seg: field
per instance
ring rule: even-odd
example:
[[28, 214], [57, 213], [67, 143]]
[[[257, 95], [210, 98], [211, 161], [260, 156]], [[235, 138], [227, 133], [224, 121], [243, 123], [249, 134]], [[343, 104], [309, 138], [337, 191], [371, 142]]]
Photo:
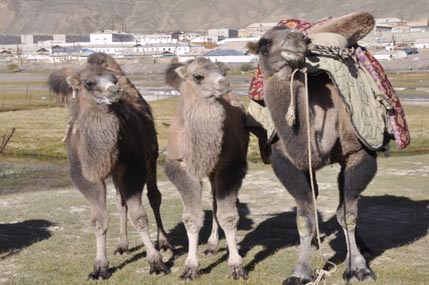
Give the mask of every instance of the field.
[[[18, 110], [0, 112], [0, 134], [13, 127], [17, 129], [5, 152], [0, 155], [0, 284], [94, 284], [85, 279], [91, 270], [95, 251], [95, 239], [89, 224], [89, 208], [83, 197], [70, 185], [62, 140], [68, 111], [62, 107], [47, 107], [42, 104]], [[404, 105], [413, 143], [404, 150], [398, 151], [392, 142], [392, 157], [386, 159], [380, 154], [378, 174], [361, 198], [358, 230], [373, 252], [369, 264], [378, 276], [377, 281], [364, 284], [417, 285], [428, 283], [429, 241], [428, 235], [429, 203], [427, 192], [429, 185], [429, 107], [425, 105]], [[249, 170], [240, 193], [240, 224], [237, 238], [249, 277], [247, 281], [234, 281], [228, 278], [227, 253], [225, 240], [221, 239], [221, 250], [216, 256], [203, 256], [204, 245], [210, 233], [211, 214], [209, 189], [205, 189], [203, 198], [206, 222], [201, 234], [200, 258], [202, 275], [194, 284], [280, 284], [292, 270], [298, 253], [298, 234], [296, 229], [294, 201], [277, 180], [270, 167], [262, 164], [258, 156], [256, 140], [252, 137], [249, 155]], [[108, 256], [113, 276], [101, 284], [177, 284], [185, 262], [187, 245], [186, 233], [181, 221], [182, 206], [177, 192], [171, 183], [166, 180], [162, 170], [163, 155], [161, 154], [159, 174], [159, 186], [163, 196], [162, 213], [169, 237], [177, 249], [173, 252], [163, 252], [163, 257], [172, 272], [167, 276], [149, 276], [144, 248], [133, 228], [129, 227], [131, 252], [125, 256], [114, 256], [119, 224], [119, 219], [115, 206], [113, 185], [108, 181], [108, 201], [110, 216], [108, 236]], [[341, 277], [345, 267], [346, 248], [343, 235], [334, 217], [338, 201], [336, 177], [338, 166], [325, 167], [317, 176], [320, 190], [318, 209], [321, 220], [322, 246], [323, 253], [338, 264], [337, 270], [329, 277], [326, 284], [345, 284]], [[152, 102], [161, 151], [166, 149], [166, 132], [178, 99], [173, 98]], [[392, 76], [392, 83], [397, 86], [411, 88], [427, 86], [428, 74]], [[153, 216], [146, 198], [144, 204], [149, 216], [152, 239], [156, 238], [156, 229]], [[325, 265], [316, 250], [312, 255], [313, 268], [320, 268]], [[22, 81], [21, 85], [41, 86], [44, 81], [39, 79], [34, 81]], [[25, 99], [25, 87], [20, 96], [16, 96], [18, 104]], [[0, 81], [0, 89], [6, 85]], [[426, 92], [419, 95], [427, 98]]]

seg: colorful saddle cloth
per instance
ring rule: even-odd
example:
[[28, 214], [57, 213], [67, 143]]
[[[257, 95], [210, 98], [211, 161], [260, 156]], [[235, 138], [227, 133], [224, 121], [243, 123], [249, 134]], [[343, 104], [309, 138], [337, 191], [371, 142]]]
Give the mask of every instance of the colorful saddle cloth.
[[[387, 77], [384, 70], [379, 62], [365, 49], [363, 47], [357, 46], [354, 52], [354, 54], [360, 65], [366, 69], [365, 73], [369, 73], [373, 79], [379, 92], [374, 92], [378, 96], [377, 100], [387, 102], [386, 104], [387, 109], [391, 108], [390, 112], [386, 111], [388, 119], [386, 123], [391, 125], [386, 127], [387, 133], [391, 132], [396, 142], [396, 146], [401, 149], [406, 147], [410, 142], [410, 135], [406, 121], [404, 112], [398, 97], [395, 91]], [[263, 78], [259, 66], [258, 66], [255, 74], [250, 83], [248, 94], [251, 100], [262, 102], [264, 98], [263, 87]], [[324, 21], [319, 22], [314, 25], [308, 22], [294, 19], [283, 20], [278, 23], [279, 26], [286, 26], [297, 29], [304, 33], [311, 33], [311, 28], [317, 26], [323, 25]], [[378, 137], [374, 142], [372, 149], [379, 149], [379, 134]], [[361, 139], [365, 137], [365, 134], [360, 133], [357, 128], [357, 132]], [[356, 106], [350, 110], [354, 111], [361, 107]], [[363, 142], [368, 145], [367, 140]]]

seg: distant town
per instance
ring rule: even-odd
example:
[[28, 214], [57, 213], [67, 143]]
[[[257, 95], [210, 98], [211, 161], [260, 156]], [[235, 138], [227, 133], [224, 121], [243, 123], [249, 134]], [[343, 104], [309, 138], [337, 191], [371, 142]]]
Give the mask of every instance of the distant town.
[[[86, 60], [87, 55], [94, 52], [103, 52], [111, 55], [116, 58], [132, 59], [149, 58], [155, 62], [176, 58], [180, 61], [185, 61], [200, 56], [207, 57], [216, 62], [235, 63], [252, 63], [258, 61], [255, 56], [246, 54], [246, 43], [250, 41], [256, 41], [269, 29], [278, 23], [253, 23], [239, 30], [224, 28], [208, 29], [206, 33], [181, 32], [167, 33], [141, 34], [130, 33], [125, 30], [118, 31], [110, 30], [104, 30], [88, 34], [18, 35], [0, 35], [0, 62], [7, 63], [41, 62], [56, 63]], [[387, 60], [406, 57], [423, 49], [429, 49], [429, 22], [416, 22], [406, 21], [395, 18], [376, 19], [375, 29], [359, 43], [373, 52], [377, 58]]]

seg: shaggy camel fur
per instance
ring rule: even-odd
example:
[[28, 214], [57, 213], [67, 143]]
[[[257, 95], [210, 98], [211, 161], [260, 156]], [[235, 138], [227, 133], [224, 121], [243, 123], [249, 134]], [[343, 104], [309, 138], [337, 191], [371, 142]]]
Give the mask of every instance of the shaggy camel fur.
[[149, 236], [147, 216], [142, 206], [142, 193], [144, 185], [147, 184], [148, 196], [158, 227], [158, 241], [161, 247], [170, 247], [162, 223], [160, 213], [161, 195], [157, 187], [156, 172], [156, 162], [158, 154], [158, 147], [152, 114], [150, 107], [123, 73], [121, 69], [110, 56], [96, 52], [88, 58], [88, 65], [82, 69], [64, 69], [54, 72], [49, 79], [49, 84], [52, 90], [66, 92], [71, 87], [73, 94], [70, 107], [71, 113], [65, 140], [67, 147], [71, 180], [88, 201], [91, 207], [91, 221], [96, 237], [96, 255], [93, 272], [88, 275], [92, 279], [105, 279], [110, 277], [106, 252], [106, 237], [108, 218], [106, 203], [106, 178], [111, 174], [116, 190], [117, 206], [120, 213], [120, 237], [116, 253], [120, 254], [128, 252], [127, 215], [138, 232], [145, 246], [151, 273], [166, 273], [170, 270], [163, 264], [161, 255], [155, 248]]
[[245, 124], [246, 118], [244, 107], [235, 95], [230, 93], [229, 83], [217, 65], [204, 58], [199, 58], [186, 64], [171, 64], [166, 72], [166, 80], [168, 84], [178, 89], [181, 95], [177, 110], [169, 130], [168, 151], [165, 169], [167, 176], [177, 188], [180, 193], [184, 207], [183, 221], [187, 231], [189, 249], [184, 271], [180, 278], [186, 280], [198, 277], [199, 261], [197, 254], [198, 239], [204, 216], [201, 205], [202, 178], [208, 177], [210, 182], [213, 195], [213, 211], [214, 221], [212, 234], [209, 239], [208, 252], [215, 253], [218, 247], [217, 222], [224, 231], [229, 249], [229, 259], [228, 263], [231, 269], [231, 274], [234, 279], [247, 278], [247, 274], [244, 270], [241, 256], [239, 255], [236, 243], [236, 233], [239, 217], [236, 204], [238, 192], [247, 169], [246, 157], [249, 137]]
[[[284, 27], [275, 27], [270, 30], [256, 43], [249, 43], [248, 47], [254, 53], [258, 53], [264, 81], [265, 102], [271, 114], [279, 139], [273, 146], [271, 160], [274, 171], [281, 182], [296, 200], [297, 206], [297, 223], [300, 239], [300, 254], [292, 274], [282, 284], [304, 284], [312, 280], [312, 270], [309, 258], [312, 238], [315, 233], [314, 206], [312, 198], [307, 144], [308, 140], [307, 131], [304, 73], [298, 72], [293, 82], [293, 90], [296, 100], [296, 124], [289, 125], [285, 117], [291, 100], [290, 88], [292, 71], [302, 67], [310, 40], [297, 30]], [[326, 74], [310, 77], [308, 82], [309, 98], [311, 155], [313, 172], [328, 164], [339, 163], [341, 168], [338, 178], [340, 197], [340, 204], [337, 210], [337, 219], [345, 234], [348, 249], [347, 268], [343, 276], [347, 280], [355, 278], [361, 281], [376, 277], [358, 248], [359, 239], [355, 232], [358, 215], [358, 197], [373, 178], [377, 170], [376, 153], [366, 148], [357, 137], [348, 112], [339, 92]]]

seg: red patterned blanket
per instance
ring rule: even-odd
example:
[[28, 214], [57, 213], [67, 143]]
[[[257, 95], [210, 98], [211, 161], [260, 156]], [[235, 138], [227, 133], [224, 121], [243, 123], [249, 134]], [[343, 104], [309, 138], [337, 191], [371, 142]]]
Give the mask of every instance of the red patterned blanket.
[[[405, 117], [405, 114], [395, 90], [388, 79], [384, 70], [380, 63], [363, 47], [357, 46], [355, 53], [356, 57], [359, 61], [368, 71], [372, 75], [380, 90], [385, 95], [385, 99], [393, 106], [393, 113], [389, 114], [394, 136], [396, 142], [396, 146], [400, 149], [405, 148], [410, 142], [410, 135]], [[264, 101], [263, 84], [263, 78], [258, 64], [256, 72], [251, 81], [248, 93], [251, 100], [258, 101]], [[321, 26], [327, 21], [325, 20], [314, 24], [300, 20], [294, 19], [289, 19], [287, 20], [283, 20], [278, 23], [279, 26], [286, 26], [297, 29], [306, 34], [311, 32], [312, 28]]]

